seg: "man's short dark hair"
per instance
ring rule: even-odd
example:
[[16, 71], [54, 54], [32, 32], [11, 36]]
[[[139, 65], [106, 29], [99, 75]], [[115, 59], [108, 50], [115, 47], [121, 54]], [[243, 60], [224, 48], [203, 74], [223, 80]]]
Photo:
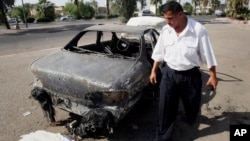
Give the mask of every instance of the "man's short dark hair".
[[174, 14], [179, 12], [184, 10], [183, 9], [182, 7], [178, 2], [174, 1], [168, 1], [170, 2], [165, 3], [163, 7], [163, 13], [168, 12], [166, 11], [170, 11], [174, 13]]

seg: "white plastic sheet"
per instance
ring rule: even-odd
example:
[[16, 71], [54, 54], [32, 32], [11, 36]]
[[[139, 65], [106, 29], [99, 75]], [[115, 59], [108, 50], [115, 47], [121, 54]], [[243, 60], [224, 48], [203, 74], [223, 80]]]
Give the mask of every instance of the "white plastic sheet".
[[62, 135], [59, 133], [53, 133], [41, 130], [37, 130], [39, 131], [29, 133], [29, 134], [24, 135], [20, 136], [22, 138], [18, 141], [74, 141], [74, 140], [67, 136], [63, 135]]

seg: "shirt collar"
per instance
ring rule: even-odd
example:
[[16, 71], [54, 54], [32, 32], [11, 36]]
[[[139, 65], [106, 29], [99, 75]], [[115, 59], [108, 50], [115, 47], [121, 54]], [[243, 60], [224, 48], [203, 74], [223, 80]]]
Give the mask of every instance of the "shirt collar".
[[189, 32], [193, 33], [194, 31], [192, 24], [192, 23], [191, 19], [187, 17], [187, 24], [183, 31], [180, 33], [179, 38], [180, 36], [184, 36], [184, 35], [189, 33]]
[[[193, 33], [194, 31], [194, 29], [192, 25], [192, 20], [190, 18], [186, 17], [187, 19], [187, 24], [183, 31], [182, 31], [180, 35], [182, 36], [183, 35], [187, 34], [189, 32]], [[169, 33], [175, 32], [174, 31], [174, 29], [168, 25], [166, 26], [167, 28], [165, 29], [167, 29]]]
[[193, 32], [194, 32], [194, 29], [193, 28], [191, 19], [187, 17], [187, 24], [184, 30], [183, 29], [183, 34], [186, 34], [188, 31]]

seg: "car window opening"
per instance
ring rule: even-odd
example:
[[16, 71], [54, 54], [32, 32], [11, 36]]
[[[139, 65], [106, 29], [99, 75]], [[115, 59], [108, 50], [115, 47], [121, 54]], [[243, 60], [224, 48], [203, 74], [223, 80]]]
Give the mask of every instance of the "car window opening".
[[[77, 44], [71, 51], [79, 53], [98, 53], [106, 55], [109, 57], [119, 58], [120, 57], [125, 58], [123, 57], [134, 58], [138, 58], [140, 53], [140, 42], [139, 37], [127, 38], [127, 33], [125, 37], [122, 36], [122, 33], [109, 32], [105, 32], [99, 31], [96, 33], [96, 37], [97, 38], [93, 39], [93, 31], [92, 33], [88, 32], [84, 34]], [[87, 36], [89, 35], [88, 34], [92, 36], [92, 38]]]

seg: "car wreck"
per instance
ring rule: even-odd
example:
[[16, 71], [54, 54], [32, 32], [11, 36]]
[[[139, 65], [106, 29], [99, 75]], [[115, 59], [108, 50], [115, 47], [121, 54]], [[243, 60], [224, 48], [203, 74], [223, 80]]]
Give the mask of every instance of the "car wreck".
[[73, 134], [83, 137], [89, 134], [95, 133], [98, 130], [104, 130], [108, 133], [112, 133], [115, 126], [120, 120], [124, 118], [140, 99], [146, 94], [152, 94], [156, 88], [149, 81], [149, 77], [152, 66], [151, 54], [158, 38], [159, 34], [156, 30], [151, 28], [122, 25], [94, 25], [81, 31], [59, 51], [54, 52], [35, 61], [31, 64], [30, 69], [35, 78], [34, 87], [31, 92], [31, 96], [39, 102], [45, 114], [49, 118], [50, 122], [55, 122], [55, 111], [54, 107], [61, 109], [80, 116], [80, 119], [74, 120], [67, 125], [68, 130]]

